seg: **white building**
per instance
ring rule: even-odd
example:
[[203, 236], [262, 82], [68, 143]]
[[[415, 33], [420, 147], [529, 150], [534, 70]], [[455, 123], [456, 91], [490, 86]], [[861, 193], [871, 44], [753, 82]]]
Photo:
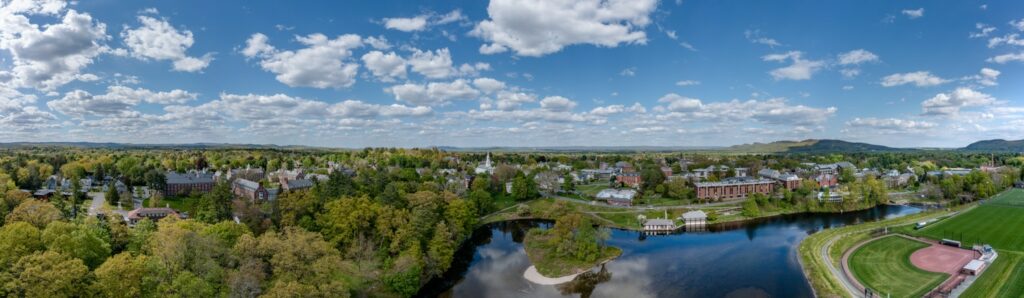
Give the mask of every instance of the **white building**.
[[490, 156], [489, 152], [486, 157], [485, 162], [481, 164], [476, 167], [475, 172], [477, 174], [492, 174], [494, 169]]

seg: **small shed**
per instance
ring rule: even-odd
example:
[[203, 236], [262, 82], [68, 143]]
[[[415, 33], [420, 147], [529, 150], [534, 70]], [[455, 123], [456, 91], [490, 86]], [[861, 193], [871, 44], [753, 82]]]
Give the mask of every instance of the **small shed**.
[[700, 210], [693, 210], [695, 211], [690, 211], [683, 214], [682, 217], [684, 224], [688, 226], [691, 225], [703, 225], [707, 223], [707, 215], [704, 211]]
[[676, 228], [675, 224], [672, 220], [666, 219], [651, 219], [644, 222], [644, 231], [670, 231]]
[[976, 275], [980, 274], [982, 270], [984, 270], [986, 263], [982, 261], [978, 260], [971, 260], [962, 268], [961, 272], [965, 274]]

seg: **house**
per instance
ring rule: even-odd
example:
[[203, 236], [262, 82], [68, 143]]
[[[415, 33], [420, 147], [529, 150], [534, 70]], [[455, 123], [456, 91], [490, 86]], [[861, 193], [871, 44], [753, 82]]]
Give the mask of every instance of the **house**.
[[634, 199], [637, 194], [636, 190], [630, 189], [604, 189], [599, 192], [596, 196], [597, 200], [605, 200], [608, 204], [612, 205], [623, 206], [631, 206]]
[[631, 187], [635, 188], [639, 188], [642, 182], [642, 179], [640, 173], [632, 172], [625, 172], [616, 176], [616, 182]]
[[47, 179], [44, 184], [45, 184], [45, 189], [52, 190], [57, 190], [59, 185], [58, 186], [59, 179], [56, 175], [52, 175], [47, 178]]
[[749, 169], [744, 167], [736, 167], [738, 168], [734, 168], [734, 177], [747, 177], [749, 172]]
[[746, 198], [748, 194], [757, 193], [768, 195], [772, 193], [775, 185], [775, 181], [761, 178], [743, 177], [735, 177], [725, 179], [719, 182], [699, 182], [695, 184], [697, 192], [697, 199], [705, 200], [708, 199], [721, 200]]
[[673, 172], [671, 167], [663, 166], [659, 168], [665, 177], [669, 177], [672, 176]]
[[812, 179], [817, 183], [819, 187], [833, 187], [838, 185], [838, 179], [837, 175], [833, 174], [826, 174], [822, 173], [817, 175]]
[[634, 167], [631, 163], [624, 161], [620, 161], [615, 164], [615, 168], [618, 169], [619, 174], [620, 173], [631, 173], [635, 172], [635, 168]]
[[289, 179], [285, 177], [279, 177], [280, 186], [283, 191], [295, 191], [299, 190], [312, 188], [314, 184], [312, 180], [308, 179]]
[[819, 202], [835, 203], [839, 203], [843, 202], [843, 198], [839, 193], [833, 192], [829, 192], [828, 196], [826, 196], [824, 192], [818, 192], [816, 196]]
[[491, 160], [490, 155], [490, 153], [487, 153], [486, 158], [484, 163], [482, 163], [476, 167], [475, 172], [477, 174], [489, 174], [493, 173], [494, 167]]
[[669, 219], [650, 219], [643, 222], [643, 227], [644, 231], [648, 232], [661, 231], [671, 231], [676, 229], [674, 221]]
[[704, 211], [700, 210], [695, 210], [684, 213], [681, 217], [682, 220], [686, 226], [695, 225], [705, 225], [707, 222], [707, 215]]
[[771, 169], [762, 169], [758, 172], [758, 176], [762, 178], [774, 180], [786, 189], [793, 190], [799, 188], [801, 183], [801, 179], [794, 174], [788, 173], [783, 173], [779, 171]]
[[175, 196], [188, 194], [194, 191], [205, 193], [211, 191], [215, 183], [213, 173], [193, 171], [188, 173], [182, 174], [176, 172], [170, 171], [165, 174], [166, 183], [164, 191], [164, 196]]
[[244, 179], [252, 181], [258, 181], [263, 180], [266, 176], [264, 169], [260, 168], [252, 168], [248, 165], [243, 169], [233, 169], [228, 172], [227, 180], [240, 179]]
[[904, 173], [900, 174], [899, 175], [897, 171], [897, 175], [887, 175], [883, 178], [889, 188], [894, 189], [903, 187], [907, 186], [912, 179], [916, 179], [915, 175], [911, 173]]
[[247, 199], [251, 202], [259, 202], [272, 200], [272, 198], [276, 198], [277, 190], [273, 190], [273, 197], [271, 191], [263, 187], [263, 185], [257, 182], [239, 178], [234, 180], [232, 184], [232, 191], [236, 196]]
[[127, 213], [125, 220], [131, 225], [135, 225], [139, 221], [145, 218], [149, 218], [150, 220], [157, 221], [166, 217], [171, 216], [181, 218], [180, 214], [173, 209], [169, 208], [138, 208]]

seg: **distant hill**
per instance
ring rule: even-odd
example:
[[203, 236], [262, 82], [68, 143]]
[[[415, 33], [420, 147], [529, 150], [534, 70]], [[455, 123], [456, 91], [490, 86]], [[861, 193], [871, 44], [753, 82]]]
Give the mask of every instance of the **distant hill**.
[[142, 144], [120, 143], [72, 142], [10, 142], [8, 143], [0, 143], [0, 148], [13, 149], [52, 147], [86, 148], [91, 149], [103, 148], [106, 149], [312, 149], [317, 147], [290, 145], [256, 144], [238, 144], [216, 143], [165, 144]]
[[739, 145], [729, 147], [729, 150], [741, 152], [762, 153], [818, 153], [841, 152], [891, 152], [911, 150], [912, 149], [896, 148], [871, 144], [838, 140], [822, 139], [824, 140], [809, 139], [801, 141], [780, 141], [769, 143], [758, 143]]
[[1024, 152], [1024, 140], [1011, 140], [996, 139], [992, 140], [985, 140], [972, 143], [961, 149], [967, 151], [981, 151], [1012, 152]]

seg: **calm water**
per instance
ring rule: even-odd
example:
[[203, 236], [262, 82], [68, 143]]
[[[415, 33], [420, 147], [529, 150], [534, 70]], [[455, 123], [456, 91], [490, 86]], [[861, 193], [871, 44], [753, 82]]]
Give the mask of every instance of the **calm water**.
[[905, 206], [881, 206], [868, 210], [838, 214], [808, 214], [784, 216], [744, 223], [710, 226], [707, 231], [680, 232], [670, 235], [646, 236], [634, 231], [614, 230], [608, 243], [622, 249], [623, 255], [590, 274], [582, 275], [573, 282], [556, 286], [535, 285], [521, 276], [530, 265], [521, 243], [526, 231], [534, 227], [550, 227], [551, 222], [532, 220], [497, 223], [479, 228], [470, 243], [460, 250], [452, 267], [444, 276], [433, 280], [421, 290], [420, 297], [618, 297], [634, 298], [653, 297], [809, 297], [814, 296], [798, 264], [797, 245], [807, 235], [823, 229], [917, 213], [922, 209]]

